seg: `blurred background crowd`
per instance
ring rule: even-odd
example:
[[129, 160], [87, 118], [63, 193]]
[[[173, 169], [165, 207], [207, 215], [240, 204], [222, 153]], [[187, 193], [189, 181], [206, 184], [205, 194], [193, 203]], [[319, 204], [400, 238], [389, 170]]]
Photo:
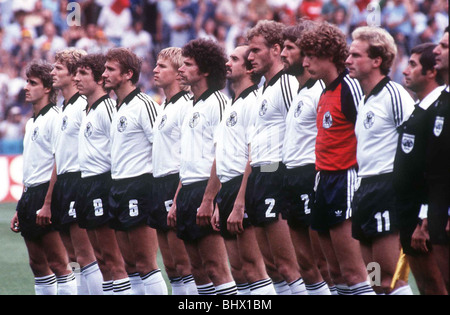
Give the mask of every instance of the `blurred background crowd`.
[[[367, 23], [371, 10], [369, 4], [371, 0], [93, 0], [0, 0], [0, 154], [21, 154], [25, 121], [31, 116], [31, 105], [24, 102], [25, 68], [32, 59], [44, 59], [51, 62], [55, 52], [66, 47], [79, 47], [90, 53], [105, 52], [113, 46], [129, 47], [144, 60], [139, 86], [161, 104], [162, 96], [152, 83], [155, 57], [161, 49], [171, 46], [181, 47], [193, 38], [204, 37], [217, 41], [228, 53], [245, 38], [246, 31], [262, 19], [272, 19], [290, 25], [302, 17], [336, 24], [349, 38], [353, 29]], [[374, 1], [379, 9], [379, 23], [395, 37], [398, 48], [398, 56], [389, 77], [402, 84], [403, 78], [402, 71], [406, 66], [411, 47], [424, 42], [438, 42], [448, 24], [448, 0], [382, 0]], [[72, 14], [80, 8], [79, 15]]]

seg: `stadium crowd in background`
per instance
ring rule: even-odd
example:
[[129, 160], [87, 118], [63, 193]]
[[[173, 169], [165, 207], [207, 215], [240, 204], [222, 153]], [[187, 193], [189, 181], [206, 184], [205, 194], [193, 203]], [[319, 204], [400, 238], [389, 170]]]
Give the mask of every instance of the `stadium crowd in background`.
[[[37, 0], [1, 0], [0, 5], [0, 139], [2, 143], [0, 153], [21, 153], [22, 147], [19, 140], [23, 138], [22, 126], [31, 112], [30, 106], [25, 104], [23, 88], [26, 82], [24, 74], [25, 65], [36, 58], [52, 61], [56, 51], [71, 46], [83, 49], [90, 53], [103, 53], [115, 46], [129, 47], [144, 60], [143, 69], [139, 86], [161, 104], [162, 93], [154, 86], [152, 70], [155, 64], [155, 58], [160, 50], [167, 47], [181, 47], [190, 40], [198, 37], [213, 38], [230, 54], [238, 43], [243, 41], [246, 31], [259, 20], [266, 19], [279, 21], [291, 26], [299, 17], [306, 17], [312, 20], [325, 20], [338, 26], [347, 36], [350, 43], [350, 34], [355, 27], [367, 24], [369, 0], [342, 1], [338, 0], [126, 0], [79, 0], [75, 1]], [[380, 12], [380, 24], [394, 36], [399, 52], [390, 75], [395, 82], [402, 83], [403, 78], [402, 71], [406, 65], [411, 48], [419, 43], [428, 42], [437, 43], [448, 21], [448, 0], [380, 0], [379, 4]], [[68, 15], [74, 10], [68, 5], [72, 2], [77, 2], [81, 11], [79, 23], [68, 23]], [[15, 125], [15, 134], [3, 132], [4, 125]]]

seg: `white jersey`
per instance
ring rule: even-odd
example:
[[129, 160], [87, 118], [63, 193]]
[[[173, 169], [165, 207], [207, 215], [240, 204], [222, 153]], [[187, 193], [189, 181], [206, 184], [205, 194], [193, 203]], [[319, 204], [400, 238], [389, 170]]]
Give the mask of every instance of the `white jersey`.
[[161, 112], [156, 121], [154, 128], [153, 157], [153, 173], [154, 177], [162, 177], [167, 175], [179, 173], [181, 156], [181, 147], [180, 143], [181, 139], [181, 128], [186, 113], [192, 105], [192, 99], [188, 92], [182, 91], [175, 95], [169, 100], [166, 101]]
[[284, 71], [281, 71], [271, 79], [265, 87], [261, 87], [258, 92], [257, 105], [254, 109], [258, 113], [254, 113], [254, 126], [250, 128], [251, 132], [250, 146], [251, 152], [251, 166], [257, 166], [268, 165], [282, 161], [282, 148], [284, 140], [286, 127], [286, 117], [292, 102], [293, 98], [299, 87], [299, 83], [295, 77], [284, 73]]
[[219, 125], [215, 136], [216, 150], [216, 170], [218, 177], [222, 183], [226, 182], [237, 176], [244, 174], [245, 169], [248, 161], [248, 145], [247, 132], [250, 122], [251, 109], [256, 103], [257, 91], [258, 87], [255, 85], [243, 91], [235, 101], [230, 100], [225, 110], [223, 118]]
[[181, 142], [181, 154], [180, 179], [183, 185], [188, 185], [199, 181], [208, 180], [211, 175], [211, 170], [215, 157], [214, 134], [218, 125], [222, 118], [226, 103], [228, 102], [228, 97], [219, 91], [207, 90], [189, 109], [184, 120], [182, 125]]
[[111, 146], [110, 137], [112, 120], [116, 112], [114, 102], [107, 94], [94, 103], [89, 111], [85, 110], [82, 121], [79, 134], [79, 147], [78, 154], [82, 178], [103, 174], [111, 171]]
[[141, 175], [153, 172], [152, 157], [153, 128], [159, 109], [159, 105], [152, 100], [149, 96], [143, 93], [137, 88], [126, 97], [118, 109], [116, 114], [113, 119], [111, 126], [111, 173], [113, 179], [133, 178]]
[[29, 119], [26, 125], [24, 139], [23, 162], [23, 183], [25, 187], [34, 187], [50, 181], [54, 166], [54, 159], [53, 148], [56, 140], [55, 125], [59, 116], [59, 109], [53, 104], [49, 104], [41, 110], [38, 115]]
[[409, 118], [414, 109], [414, 101], [407, 91], [400, 85], [390, 80], [389, 77], [384, 77], [375, 87], [370, 94], [360, 101], [359, 106], [355, 129], [357, 140], [357, 159], [359, 168], [358, 175], [363, 178], [392, 172], [398, 141], [398, 136], [397, 127]]
[[284, 139], [283, 150], [283, 162], [288, 169], [294, 168], [310, 164], [315, 164], [315, 144], [317, 133], [317, 107], [322, 92], [325, 87], [324, 83], [320, 80], [314, 80], [310, 79], [304, 85], [294, 99], [286, 118], [286, 135]]
[[80, 172], [80, 167], [78, 159], [78, 136], [84, 111], [87, 105], [86, 98], [77, 93], [63, 104], [62, 108], [60, 108], [60, 113], [59, 122], [55, 125], [57, 134], [56, 142], [54, 148], [55, 158], [57, 170], [57, 175], [59, 175], [70, 172]]

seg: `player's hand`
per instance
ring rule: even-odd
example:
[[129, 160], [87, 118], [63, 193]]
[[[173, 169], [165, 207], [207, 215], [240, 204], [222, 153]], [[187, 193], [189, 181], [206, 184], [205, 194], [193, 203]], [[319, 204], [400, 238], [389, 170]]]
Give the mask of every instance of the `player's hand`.
[[200, 226], [207, 226], [211, 224], [211, 220], [214, 210], [214, 206], [213, 201], [207, 201], [203, 200], [199, 208], [197, 210], [196, 224]]
[[450, 216], [447, 221], [446, 230], [447, 235], [450, 237]]
[[220, 223], [219, 210], [217, 205], [216, 204], [215, 210], [212, 217], [211, 221], [211, 225], [214, 231], [220, 232]]
[[417, 225], [415, 230], [411, 238], [411, 247], [420, 252], [426, 253], [429, 251], [428, 248], [427, 244], [429, 241], [429, 237], [427, 225], [427, 219], [424, 219], [421, 226]]
[[49, 205], [45, 204], [44, 205], [41, 209], [37, 211], [36, 220], [36, 224], [39, 226], [44, 227], [49, 225], [52, 223], [51, 220], [51, 210]]
[[175, 228], [177, 223], [176, 220], [176, 202], [173, 202], [173, 203], [168, 213], [167, 219], [167, 223], [169, 227], [174, 228]]
[[19, 223], [17, 212], [16, 212], [11, 220], [10, 224], [10, 228], [12, 232], [18, 233], [20, 232], [20, 228]]
[[235, 202], [233, 209], [228, 218], [227, 223], [227, 227], [228, 231], [232, 234], [241, 234], [244, 230], [243, 225], [243, 221], [245, 210], [245, 206], [243, 203]]

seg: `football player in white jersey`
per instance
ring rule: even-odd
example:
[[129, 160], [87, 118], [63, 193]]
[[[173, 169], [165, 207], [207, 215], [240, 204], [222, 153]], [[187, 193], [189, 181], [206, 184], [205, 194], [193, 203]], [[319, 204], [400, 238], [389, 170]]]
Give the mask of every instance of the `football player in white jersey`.
[[77, 211], [77, 216], [80, 227], [87, 229], [90, 240], [97, 256], [97, 260], [101, 262], [100, 267], [103, 277], [103, 295], [113, 294], [113, 281], [125, 279], [128, 277], [120, 250], [117, 243], [115, 231], [108, 225], [112, 218], [109, 202], [109, 192], [111, 185], [110, 133], [112, 117], [115, 113], [114, 101], [108, 95], [103, 86], [103, 80], [102, 76], [106, 60], [105, 56], [100, 54], [90, 54], [81, 58], [77, 64], [77, 70], [75, 81], [79, 92], [86, 97], [87, 106], [83, 114], [79, 136], [79, 160], [81, 172], [81, 180], [75, 204]]
[[227, 63], [227, 78], [231, 84], [234, 98], [230, 100], [224, 113], [224, 118], [219, 125], [215, 136], [216, 148], [216, 165], [217, 173], [222, 185], [217, 197], [218, 212], [215, 216], [217, 226], [225, 240], [233, 276], [237, 284], [239, 294], [264, 295], [276, 294], [273, 284], [266, 271], [263, 257], [257, 243], [254, 227], [249, 224], [245, 209], [245, 192], [246, 184], [248, 177], [244, 178], [245, 169], [250, 166], [248, 160], [248, 141], [246, 132], [251, 122], [250, 116], [255, 105], [257, 92], [260, 77], [251, 73], [251, 65], [248, 61], [248, 45], [237, 46], [231, 54]]
[[[278, 281], [282, 286], [285, 294], [307, 294], [306, 289], [298, 265], [286, 220], [282, 219], [281, 214], [285, 206], [284, 192], [282, 188], [283, 176], [286, 167], [282, 162], [282, 148], [286, 126], [285, 119], [294, 95], [298, 89], [298, 82], [294, 76], [288, 75], [284, 72], [284, 66], [281, 60], [281, 54], [283, 47], [282, 31], [285, 25], [272, 21], [263, 20], [248, 32], [247, 36], [250, 52], [248, 59], [251, 63], [255, 73], [265, 77], [264, 87], [260, 87], [254, 117], [254, 125], [251, 132], [250, 147], [250, 163], [252, 167], [246, 190], [246, 209], [252, 224], [257, 228], [258, 242], [262, 248], [263, 253], [270, 253], [266, 259], [273, 260], [279, 275], [270, 275], [274, 281], [276, 289], [279, 289]], [[275, 276], [282, 277], [278, 279], [274, 279]]]
[[[136, 294], [157, 295], [168, 295], [168, 289], [157, 263], [157, 255], [158, 245], [156, 231], [147, 225], [148, 214], [152, 200], [153, 169], [152, 160], [152, 153], [153, 129], [158, 113], [158, 106], [149, 96], [142, 92], [136, 86], [139, 80], [141, 68], [141, 61], [131, 50], [124, 48], [112, 48], [106, 55], [105, 71], [103, 75], [106, 89], [112, 89], [117, 97], [117, 112], [112, 121], [111, 130], [111, 171], [113, 182], [110, 193], [109, 201], [114, 217], [113, 224], [122, 254], [129, 268], [134, 267], [135, 272], [139, 273], [143, 287], [140, 292], [136, 290]], [[114, 292], [121, 291], [126, 283], [115, 280], [114, 285]]]
[[[44, 203], [49, 208], [52, 201], [47, 196], [47, 192], [50, 188], [54, 162], [53, 147], [53, 142], [56, 135], [54, 127], [58, 117], [58, 109], [55, 104], [56, 100], [56, 92], [52, 87], [51, 65], [32, 62], [26, 70], [27, 82], [25, 89], [25, 100], [33, 105], [33, 115], [27, 123], [24, 139], [24, 172], [23, 176], [24, 192], [18, 203], [16, 213], [11, 221], [11, 230], [16, 233], [20, 232], [24, 238], [29, 256], [30, 266], [35, 278], [35, 295], [77, 294], [77, 286], [74, 274], [68, 269], [69, 263], [64, 245], [59, 234], [51, 223], [50, 216], [46, 217], [40, 216]], [[46, 220], [46, 224], [41, 223]]]
[[[283, 31], [284, 46], [281, 56], [287, 73], [295, 76], [299, 82], [299, 90], [288, 113], [286, 120], [286, 136], [283, 145], [283, 163], [287, 166], [283, 185], [285, 189], [288, 205], [285, 210], [286, 216], [301, 272], [309, 295], [330, 295], [331, 293], [318, 267], [314, 253], [322, 253], [320, 248], [313, 249], [311, 240], [312, 236], [318, 238], [317, 231], [310, 229], [310, 215], [314, 197], [314, 186], [316, 174], [315, 167], [315, 141], [317, 133], [316, 121], [317, 105], [324, 86], [323, 81], [311, 79], [309, 74], [303, 67], [303, 57], [297, 43], [301, 41], [301, 34], [307, 28], [315, 27], [313, 23], [303, 21], [297, 25], [288, 27]], [[325, 268], [323, 274], [327, 274], [329, 269]], [[330, 280], [328, 275], [325, 279]]]
[[60, 118], [59, 125], [56, 125], [58, 136], [55, 143], [56, 180], [52, 195], [52, 203], [51, 207], [52, 217], [58, 224], [62, 238], [71, 258], [80, 265], [81, 269], [80, 289], [79, 294], [102, 294], [102, 278], [96, 258], [86, 230], [79, 227], [76, 216], [75, 200], [81, 175], [78, 159], [78, 137], [83, 111], [86, 106], [86, 99], [78, 93], [74, 80], [76, 72], [76, 63], [87, 52], [70, 48], [57, 52], [55, 56], [55, 64], [52, 72], [54, 87], [60, 91], [64, 101], [60, 110]]
[[[200, 254], [204, 268], [212, 282], [202, 287], [198, 286], [199, 295], [205, 293], [205, 287], [213, 293], [220, 295], [227, 295], [236, 294], [237, 290], [229, 268], [226, 250], [223, 239], [211, 226], [211, 220], [214, 210], [214, 200], [220, 187], [220, 182], [217, 177], [214, 159], [214, 134], [217, 126], [222, 118], [227, 98], [220, 90], [225, 87], [226, 77], [226, 59], [223, 49], [212, 40], [197, 39], [191, 41], [183, 47], [182, 54], [184, 58], [183, 66], [179, 68], [182, 83], [190, 86], [193, 96], [193, 105], [189, 110], [182, 126], [181, 139], [181, 156], [180, 177], [181, 185], [174, 199], [174, 205], [168, 218], [170, 225], [177, 227], [177, 236], [184, 240], [189, 256], [193, 257]], [[176, 207], [176, 218], [172, 215]]]
[[366, 264], [373, 262], [380, 264], [381, 276], [381, 286], [374, 285], [373, 289], [378, 293], [391, 294], [412, 294], [411, 288], [404, 280], [400, 279], [391, 287], [393, 278], [400, 255], [398, 225], [397, 219], [396, 196], [393, 186], [393, 171], [395, 154], [397, 149], [398, 137], [397, 129], [404, 121], [408, 119], [414, 108], [414, 101], [406, 90], [400, 85], [390, 81], [388, 74], [397, 53], [396, 45], [391, 35], [386, 31], [377, 27], [361, 27], [352, 32], [353, 41], [350, 47], [349, 56], [346, 61], [350, 77], [355, 78], [359, 81], [363, 90], [365, 97], [360, 101], [355, 131], [357, 138], [357, 157], [359, 169], [358, 175], [361, 179], [360, 185], [354, 196], [354, 214], [352, 224], [352, 236], [359, 240]]
[[159, 245], [163, 260], [172, 288], [172, 295], [190, 295], [197, 294], [196, 284], [205, 284], [211, 282], [198, 261], [190, 263], [188, 255], [183, 241], [177, 237], [176, 231], [167, 225], [167, 215], [173, 203], [173, 198], [179, 185], [179, 172], [181, 156], [180, 142], [181, 138], [181, 127], [187, 112], [192, 105], [191, 97], [188, 87], [181, 85], [178, 69], [182, 66], [183, 58], [181, 54], [181, 48], [175, 47], [169, 47], [161, 51], [158, 55], [156, 65], [153, 71], [154, 75], [155, 86], [163, 90], [166, 99], [162, 106], [161, 112], [157, 119], [154, 129], [153, 156], [155, 182], [153, 196], [153, 204], [149, 216], [148, 225], [157, 230]]

